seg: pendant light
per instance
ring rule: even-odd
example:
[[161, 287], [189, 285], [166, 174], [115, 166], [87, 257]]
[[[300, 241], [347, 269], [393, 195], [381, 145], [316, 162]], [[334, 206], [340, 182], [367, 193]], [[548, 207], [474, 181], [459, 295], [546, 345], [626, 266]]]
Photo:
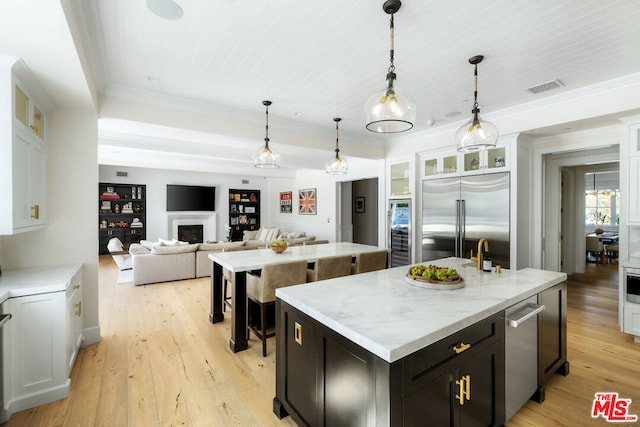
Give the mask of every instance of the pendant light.
[[269, 147], [268, 126], [268, 107], [273, 103], [269, 100], [265, 100], [261, 103], [265, 106], [266, 112], [266, 135], [264, 140], [265, 142], [264, 146], [257, 149], [253, 154], [254, 166], [258, 168], [271, 169], [278, 168], [279, 166], [280, 155], [276, 153]]
[[348, 165], [347, 161], [340, 157], [339, 152], [340, 151], [339, 147], [338, 124], [341, 120], [341, 118], [334, 118], [336, 125], [336, 139], [335, 156], [329, 160], [325, 164], [325, 169], [327, 174], [336, 175], [342, 175], [346, 174], [348, 169]]
[[401, 0], [387, 0], [383, 5], [383, 10], [390, 15], [390, 64], [386, 77], [388, 84], [385, 89], [372, 95], [367, 101], [365, 105], [365, 111], [367, 118], [366, 128], [371, 131], [381, 133], [394, 133], [406, 131], [412, 128], [415, 121], [416, 113], [416, 107], [415, 102], [410, 96], [401, 93], [395, 85], [396, 76], [394, 62], [394, 15], [401, 7]]
[[478, 85], [478, 77], [477, 66], [483, 59], [483, 55], [478, 55], [470, 58], [469, 63], [475, 66], [474, 73], [475, 86], [474, 93], [474, 102], [472, 111], [473, 115], [471, 119], [457, 130], [455, 137], [457, 144], [457, 150], [460, 152], [472, 152], [495, 147], [497, 142], [498, 136], [497, 128], [493, 123], [479, 119], [479, 106], [477, 101]]

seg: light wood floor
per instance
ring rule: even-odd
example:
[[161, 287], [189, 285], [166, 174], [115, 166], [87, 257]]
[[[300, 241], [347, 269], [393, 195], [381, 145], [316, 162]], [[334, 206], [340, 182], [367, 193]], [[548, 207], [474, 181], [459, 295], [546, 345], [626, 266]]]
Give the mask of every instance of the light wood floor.
[[[142, 286], [116, 285], [116, 268], [108, 255], [100, 258], [100, 320], [102, 341], [81, 350], [72, 373], [72, 390], [69, 398], [14, 414], [5, 426], [164, 426], [172, 425], [245, 426], [295, 425], [290, 418], [278, 420], [271, 410], [275, 387], [274, 339], [269, 339], [268, 356], [262, 359], [259, 341], [252, 335], [249, 350], [236, 354], [229, 350], [229, 315], [222, 324], [208, 324], [209, 302], [209, 278]], [[569, 281], [568, 306], [568, 356], [572, 370], [568, 377], [554, 376], [547, 388], [547, 400], [541, 405], [531, 401], [509, 422], [509, 426], [564, 426], [607, 425], [603, 419], [591, 420], [590, 411], [595, 391], [616, 391], [621, 397], [633, 399], [630, 413], [640, 415], [640, 344], [634, 344], [632, 337], [621, 333], [617, 324], [617, 267], [590, 265], [587, 275], [573, 275]]]

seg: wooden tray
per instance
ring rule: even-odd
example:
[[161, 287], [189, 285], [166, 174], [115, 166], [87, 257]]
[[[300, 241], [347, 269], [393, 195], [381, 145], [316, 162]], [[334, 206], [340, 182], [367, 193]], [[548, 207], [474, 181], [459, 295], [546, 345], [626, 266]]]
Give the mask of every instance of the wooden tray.
[[442, 281], [438, 281], [433, 279], [427, 278], [420, 276], [414, 276], [408, 273], [405, 276], [405, 280], [412, 285], [428, 289], [437, 289], [452, 290], [461, 288], [465, 286], [463, 277], [458, 276], [452, 280]]

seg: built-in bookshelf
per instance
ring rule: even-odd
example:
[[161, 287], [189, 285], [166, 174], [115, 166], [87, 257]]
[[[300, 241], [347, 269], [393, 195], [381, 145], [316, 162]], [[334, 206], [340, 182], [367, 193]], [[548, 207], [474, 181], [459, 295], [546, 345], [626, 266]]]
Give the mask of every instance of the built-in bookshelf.
[[243, 239], [243, 230], [256, 230], [260, 228], [260, 190], [239, 190], [229, 189], [229, 225], [231, 228], [231, 239], [234, 241], [239, 241]]
[[146, 238], [146, 186], [138, 184], [123, 184], [99, 183], [98, 199], [99, 221], [99, 254], [108, 254], [107, 244], [111, 238], [118, 237], [126, 246]]

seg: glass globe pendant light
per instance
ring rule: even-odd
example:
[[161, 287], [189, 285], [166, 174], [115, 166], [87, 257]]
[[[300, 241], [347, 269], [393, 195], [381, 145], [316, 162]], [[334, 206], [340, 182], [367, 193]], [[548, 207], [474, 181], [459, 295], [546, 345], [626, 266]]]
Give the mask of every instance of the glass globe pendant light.
[[455, 137], [458, 152], [470, 152], [482, 150], [495, 147], [497, 142], [498, 136], [497, 128], [493, 123], [486, 121], [480, 119], [479, 115], [480, 109], [477, 101], [478, 85], [478, 77], [477, 66], [483, 59], [483, 55], [478, 55], [470, 58], [468, 62], [475, 66], [474, 75], [475, 84], [474, 95], [474, 102], [472, 111], [473, 115], [471, 119], [457, 130]]
[[265, 142], [264, 146], [257, 149], [253, 154], [254, 166], [258, 168], [269, 169], [279, 168], [280, 155], [276, 153], [269, 147], [268, 126], [268, 107], [273, 103], [269, 100], [265, 100], [261, 103], [265, 106], [266, 112], [266, 135], [264, 140]]
[[391, 15], [390, 20], [390, 64], [386, 78], [389, 83], [385, 89], [370, 96], [365, 105], [365, 111], [367, 118], [366, 128], [371, 131], [381, 133], [394, 133], [406, 131], [412, 128], [415, 121], [416, 113], [416, 108], [415, 101], [409, 96], [399, 91], [395, 84], [396, 77], [394, 62], [394, 15], [400, 8], [401, 4], [401, 0], [387, 0], [383, 5], [383, 9], [386, 13]]
[[334, 118], [336, 125], [336, 139], [335, 156], [329, 160], [325, 164], [325, 169], [327, 174], [336, 175], [342, 175], [346, 174], [348, 169], [348, 165], [347, 161], [340, 157], [339, 152], [340, 151], [339, 147], [338, 124], [341, 120], [341, 118]]

